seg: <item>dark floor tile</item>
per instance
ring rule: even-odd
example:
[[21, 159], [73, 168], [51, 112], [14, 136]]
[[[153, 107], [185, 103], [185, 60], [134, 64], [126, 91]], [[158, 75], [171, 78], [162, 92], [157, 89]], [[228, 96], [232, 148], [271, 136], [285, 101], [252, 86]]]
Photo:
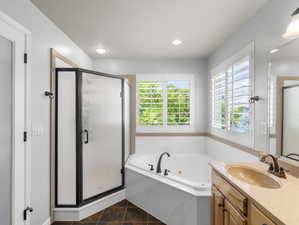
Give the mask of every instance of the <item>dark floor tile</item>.
[[100, 219], [103, 214], [103, 211], [101, 211], [82, 220], [77, 222], [73, 222], [75, 223], [71, 225], [93, 225], [97, 223]]
[[139, 208], [137, 206], [132, 203], [128, 201], [127, 202], [127, 207], [130, 208]]
[[146, 221], [145, 223], [139, 222], [126, 222], [121, 225], [147, 225]]
[[56, 222], [51, 225], [166, 225], [154, 217], [150, 215], [132, 203], [126, 200], [122, 200], [124, 201], [119, 202], [112, 206], [83, 220], [79, 222]]
[[150, 225], [167, 225], [161, 222], [152, 222], [154, 223], [151, 222], [147, 224]]
[[102, 222], [122, 222], [125, 214], [125, 208], [117, 208], [113, 207], [115, 208], [108, 208], [105, 210], [104, 210], [103, 214], [100, 219], [99, 221]]
[[147, 213], [141, 209], [137, 208], [127, 208], [127, 210], [125, 218], [125, 222], [147, 222]]
[[124, 201], [121, 201], [111, 206], [112, 207], [127, 207], [128, 203], [128, 201], [126, 200], [122, 200]]
[[154, 217], [149, 214], [148, 215], [148, 222], [153, 223], [155, 222], [158, 223], [161, 221], [159, 220], [158, 219]]
[[97, 222], [84, 222], [84, 223], [80, 221], [75, 221], [77, 222], [74, 222], [70, 225], [97, 225]]
[[96, 224], [99, 225], [122, 225], [122, 223], [120, 222], [111, 222], [103, 221]]
[[73, 223], [74, 222], [70, 222], [62, 221], [64, 222], [61, 221], [57, 221], [59, 222], [55, 222], [51, 225], [72, 225]]

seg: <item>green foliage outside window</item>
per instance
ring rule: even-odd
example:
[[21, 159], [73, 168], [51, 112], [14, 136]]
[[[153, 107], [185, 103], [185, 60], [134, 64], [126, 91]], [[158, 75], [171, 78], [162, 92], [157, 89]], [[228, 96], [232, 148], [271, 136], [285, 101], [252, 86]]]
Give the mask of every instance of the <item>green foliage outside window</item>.
[[[139, 121], [140, 125], [145, 126], [155, 126], [164, 125], [167, 123], [168, 126], [183, 125], [190, 125], [190, 94], [189, 81], [169, 81], [165, 82], [153, 81], [141, 81], [139, 84]], [[164, 116], [167, 117], [167, 121], [164, 121]]]

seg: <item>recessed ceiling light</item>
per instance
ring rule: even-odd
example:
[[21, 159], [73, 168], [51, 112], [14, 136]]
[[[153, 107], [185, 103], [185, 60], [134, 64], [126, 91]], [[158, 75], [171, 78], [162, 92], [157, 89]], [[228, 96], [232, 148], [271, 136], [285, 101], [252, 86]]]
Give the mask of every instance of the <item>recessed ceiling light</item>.
[[174, 41], [173, 39], [172, 44], [176, 46], [182, 44], [182, 41], [178, 39], [175, 40]]
[[272, 54], [275, 53], [279, 51], [279, 49], [273, 49], [269, 52]]
[[97, 51], [97, 52], [102, 55], [106, 53], [106, 50], [102, 48], [99, 48], [95, 50]]

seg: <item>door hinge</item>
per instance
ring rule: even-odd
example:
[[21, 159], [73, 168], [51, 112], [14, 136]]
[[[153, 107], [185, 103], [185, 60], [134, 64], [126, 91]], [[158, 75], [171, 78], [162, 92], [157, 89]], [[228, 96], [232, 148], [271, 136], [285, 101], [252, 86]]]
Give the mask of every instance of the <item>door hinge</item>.
[[24, 53], [24, 63], [27, 64], [28, 60], [28, 54], [26, 53]]
[[123, 168], [120, 170], [121, 174], [124, 174], [124, 168]]
[[25, 130], [23, 133], [23, 141], [26, 142], [27, 142], [27, 132]]
[[120, 92], [120, 97], [123, 98], [123, 91]]
[[26, 221], [28, 216], [27, 214], [28, 210], [31, 214], [33, 212], [33, 208], [31, 207], [27, 207], [23, 212], [23, 220]]

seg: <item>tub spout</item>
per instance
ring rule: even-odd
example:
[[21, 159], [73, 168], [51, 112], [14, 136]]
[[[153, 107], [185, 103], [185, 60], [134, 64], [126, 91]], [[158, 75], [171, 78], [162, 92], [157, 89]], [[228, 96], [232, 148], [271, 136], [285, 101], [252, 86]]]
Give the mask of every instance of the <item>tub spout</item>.
[[161, 166], [161, 162], [164, 155], [168, 155], [166, 156], [170, 157], [170, 154], [167, 152], [165, 152], [161, 154], [158, 161], [157, 168], [156, 172], [158, 173], [162, 173]]

